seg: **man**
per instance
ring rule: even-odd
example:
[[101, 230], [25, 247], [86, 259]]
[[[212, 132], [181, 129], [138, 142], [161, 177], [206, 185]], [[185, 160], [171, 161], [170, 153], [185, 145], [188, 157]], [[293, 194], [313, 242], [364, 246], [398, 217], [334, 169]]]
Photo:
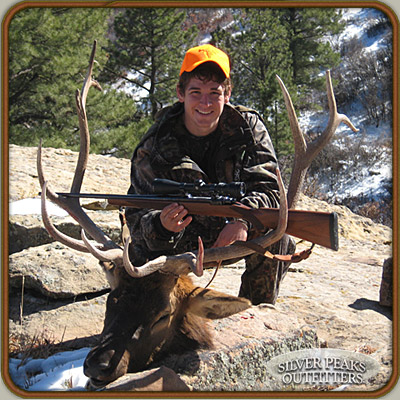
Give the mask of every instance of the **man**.
[[[231, 93], [230, 66], [229, 58], [225, 53], [211, 45], [202, 45], [188, 50], [184, 58], [177, 87], [178, 103], [160, 111], [155, 123], [149, 130], [136, 149], [132, 158], [131, 181], [130, 193], [145, 194], [152, 193], [151, 185], [154, 178], [161, 178], [190, 183], [200, 178], [207, 183], [242, 181], [246, 183], [247, 191], [241, 202], [253, 208], [279, 206], [279, 193], [276, 175], [277, 161], [271, 140], [262, 119], [255, 111], [229, 104]], [[126, 216], [132, 239], [129, 255], [137, 266], [162, 254], [177, 254], [196, 249], [198, 235], [202, 237], [205, 247], [217, 247], [229, 245], [238, 240], [244, 241], [252, 238], [255, 233], [250, 224], [243, 220], [189, 215], [184, 206], [174, 203], [160, 211], [127, 209]], [[246, 270], [243, 275], [239, 295], [250, 299], [254, 305], [263, 302], [275, 303], [281, 282], [287, 270], [287, 264], [269, 260], [260, 255], [255, 254], [246, 258]], [[269, 249], [274, 254], [294, 253], [294, 243], [286, 236]]]

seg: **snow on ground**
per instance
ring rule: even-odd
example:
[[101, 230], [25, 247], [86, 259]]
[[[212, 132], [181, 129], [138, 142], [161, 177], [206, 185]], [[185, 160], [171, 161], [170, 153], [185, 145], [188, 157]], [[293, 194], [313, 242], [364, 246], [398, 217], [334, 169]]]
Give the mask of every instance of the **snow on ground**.
[[387, 196], [387, 192], [384, 183], [392, 179], [392, 169], [390, 165], [382, 164], [376, 172], [368, 173], [368, 171], [363, 171], [362, 179], [353, 179], [351, 176], [342, 182], [339, 190], [334, 193], [328, 194], [330, 198], [335, 198], [336, 201], [340, 201], [347, 198], [364, 196], [368, 198], [375, 199]]
[[344, 30], [336, 39], [341, 42], [347, 41], [354, 37], [362, 40], [366, 52], [379, 50], [378, 49], [382, 39], [381, 35], [375, 36], [368, 36], [367, 33], [368, 29], [372, 22], [377, 21], [386, 15], [381, 11], [374, 8], [353, 8], [344, 10], [343, 19], [346, 22], [346, 26]]
[[[75, 390], [80, 391], [84, 389], [88, 379], [83, 373], [83, 363], [90, 348], [83, 348], [75, 351], [69, 351], [56, 354], [46, 359], [29, 359], [22, 363], [20, 359], [11, 358], [9, 364], [9, 373], [12, 380], [16, 385], [22, 389], [30, 391], [56, 391]], [[41, 202], [40, 198], [29, 198], [9, 203], [9, 214], [14, 215], [18, 214], [22, 215], [41, 214]], [[63, 209], [48, 201], [47, 206], [49, 215], [60, 216], [65, 216], [69, 215]]]
[[88, 348], [83, 348], [78, 350], [58, 353], [46, 359], [28, 359], [23, 363], [18, 359], [10, 359], [9, 368], [9, 373], [12, 380], [17, 386], [24, 390], [33, 391], [64, 391], [68, 390], [83, 391], [88, 379], [83, 373], [83, 363], [90, 349]]
[[[382, 147], [380, 151], [380, 155], [379, 159], [372, 167], [367, 165], [357, 171], [357, 176], [350, 173], [343, 177], [340, 182], [336, 182], [335, 191], [331, 193], [329, 189], [321, 189], [329, 198], [339, 202], [350, 197], [365, 196], [376, 199], [382, 196], [384, 197], [388, 195], [385, 185], [388, 181], [392, 180], [392, 155]], [[372, 142], [379, 146], [378, 138], [385, 138], [390, 137], [392, 130], [390, 123], [383, 123], [378, 127], [365, 123], [363, 116], [355, 109], [343, 111], [348, 116], [359, 132], [355, 133], [344, 123], [340, 124], [332, 140], [335, 145], [341, 147], [341, 138], [350, 136], [355, 141], [364, 143], [364, 147], [368, 144], [367, 148], [373, 158], [376, 151], [376, 146], [371, 146]], [[328, 117], [327, 113], [319, 113], [305, 112], [299, 118], [299, 122], [300, 126], [304, 132], [311, 131], [321, 133], [327, 125], [328, 121]], [[324, 186], [329, 187], [329, 182], [324, 183], [322, 178], [319, 183]], [[348, 144], [345, 140], [344, 145]]]
[[[28, 198], [20, 200], [9, 203], [9, 215], [24, 215], [41, 214], [41, 198]], [[61, 217], [68, 216], [68, 213], [53, 203], [46, 201], [47, 210], [49, 215], [57, 216]]]
[[[392, 179], [392, 154], [385, 154], [385, 148], [381, 149], [382, 154], [378, 163], [374, 166], [373, 171], [367, 166], [361, 171], [357, 171], [357, 177], [352, 175], [340, 182], [340, 188], [335, 187], [335, 193], [330, 194], [328, 190], [324, 191], [329, 197], [340, 201], [348, 197], [353, 197], [365, 195], [376, 199], [382, 196], [387, 196], [386, 183]], [[342, 43], [356, 37], [362, 41], [365, 52], [376, 52], [384, 43], [386, 32], [382, 31], [375, 36], [368, 35], [368, 28], [374, 22], [385, 16], [383, 12], [374, 8], [349, 8], [343, 10], [343, 19], [347, 22], [346, 29], [332, 41]], [[345, 124], [340, 124], [332, 141], [339, 146], [339, 138], [345, 135], [358, 142], [370, 143], [371, 158], [379, 145], [378, 139], [391, 138], [393, 131], [391, 121], [382, 122], [377, 126], [368, 122], [364, 109], [360, 102], [355, 101], [351, 106], [344, 110], [338, 109], [338, 113], [345, 113], [360, 132], [355, 133]], [[328, 112], [303, 112], [299, 119], [299, 123], [304, 132], [322, 133], [328, 122]], [[329, 187], [329, 183], [326, 183], [325, 187]]]

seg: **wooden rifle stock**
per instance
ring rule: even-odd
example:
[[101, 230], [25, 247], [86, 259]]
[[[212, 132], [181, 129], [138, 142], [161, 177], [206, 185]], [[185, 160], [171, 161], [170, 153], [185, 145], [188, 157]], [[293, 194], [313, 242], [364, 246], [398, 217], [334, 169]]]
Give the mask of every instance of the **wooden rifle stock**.
[[[279, 209], [275, 208], [265, 208], [253, 209], [235, 201], [229, 201], [220, 203], [214, 199], [203, 197], [194, 198], [176, 197], [160, 197], [148, 195], [129, 195], [95, 194], [65, 193], [57, 193], [62, 196], [88, 198], [106, 199], [110, 205], [121, 207], [126, 207], [161, 210], [166, 206], [175, 202], [181, 204], [187, 209], [189, 214], [209, 216], [240, 218], [249, 221], [258, 231], [265, 231], [266, 228], [273, 229], [277, 226], [278, 222]], [[288, 223], [286, 233], [296, 237], [328, 248], [334, 250], [338, 250], [338, 219], [336, 213], [296, 210], [288, 210]]]
[[[288, 223], [286, 233], [299, 238], [328, 248], [337, 251], [339, 247], [338, 240], [338, 219], [336, 213], [319, 212], [298, 210], [288, 210]], [[279, 208], [265, 208], [253, 209], [235, 201], [232, 205], [216, 205], [204, 203], [198, 203], [183, 199], [178, 201], [188, 210], [189, 214], [212, 216], [240, 218], [244, 219], [251, 223], [258, 230], [263, 231], [267, 228], [274, 229], [278, 224]], [[138, 208], [143, 208], [162, 209], [167, 205], [171, 203], [171, 201], [160, 204], [158, 200], [154, 202], [147, 200], [140, 204], [135, 200], [130, 204], [129, 200], [123, 203], [116, 200], [109, 200], [109, 204], [128, 206]]]

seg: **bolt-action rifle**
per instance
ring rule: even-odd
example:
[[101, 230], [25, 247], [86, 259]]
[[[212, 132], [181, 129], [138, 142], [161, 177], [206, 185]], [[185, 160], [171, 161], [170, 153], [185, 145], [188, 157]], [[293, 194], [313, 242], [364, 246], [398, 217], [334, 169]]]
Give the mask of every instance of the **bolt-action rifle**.
[[[111, 205], [122, 207], [127, 207], [162, 210], [166, 206], [172, 203], [179, 203], [187, 209], [189, 214], [244, 219], [250, 223], [256, 230], [263, 231], [275, 228], [278, 224], [279, 208], [264, 208], [254, 209], [238, 202], [245, 195], [245, 184], [242, 182], [207, 184], [200, 180], [194, 183], [183, 183], [162, 179], [154, 179], [153, 184], [154, 195], [134, 195], [71, 193], [56, 193], [61, 196], [83, 198], [104, 199]], [[286, 233], [299, 238], [338, 251], [338, 221], [336, 213], [296, 210], [289, 210]]]

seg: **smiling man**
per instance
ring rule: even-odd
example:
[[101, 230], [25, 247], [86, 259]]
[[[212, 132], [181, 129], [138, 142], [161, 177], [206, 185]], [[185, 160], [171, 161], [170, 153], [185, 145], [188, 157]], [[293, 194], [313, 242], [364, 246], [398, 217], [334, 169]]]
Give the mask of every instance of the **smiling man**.
[[[276, 176], [277, 160], [267, 129], [258, 113], [242, 106], [234, 106], [229, 103], [231, 94], [230, 61], [226, 53], [209, 44], [188, 49], [183, 61], [177, 86], [178, 103], [164, 109], [157, 115], [155, 124], [151, 127], [136, 149], [132, 157], [131, 186], [128, 193], [145, 194], [152, 193], [151, 185], [155, 177], [184, 182], [192, 182], [201, 179], [207, 183], [242, 181], [246, 183], [247, 191], [241, 202], [250, 207], [279, 207], [279, 193]], [[161, 211], [126, 209], [126, 216], [132, 239], [130, 250], [131, 260], [138, 266], [162, 254], [176, 254], [197, 249], [197, 236], [201, 236], [206, 247], [217, 247], [229, 245], [238, 240], [246, 241], [257, 233], [245, 220], [200, 216], [189, 216], [187, 210], [178, 204], [172, 203]], [[250, 299], [253, 304], [274, 303], [278, 295], [280, 283], [287, 271], [288, 264], [268, 259], [260, 255], [255, 254], [246, 258], [246, 270], [243, 275], [239, 295]], [[268, 250], [276, 254], [292, 254], [295, 249], [294, 243], [287, 235]]]

